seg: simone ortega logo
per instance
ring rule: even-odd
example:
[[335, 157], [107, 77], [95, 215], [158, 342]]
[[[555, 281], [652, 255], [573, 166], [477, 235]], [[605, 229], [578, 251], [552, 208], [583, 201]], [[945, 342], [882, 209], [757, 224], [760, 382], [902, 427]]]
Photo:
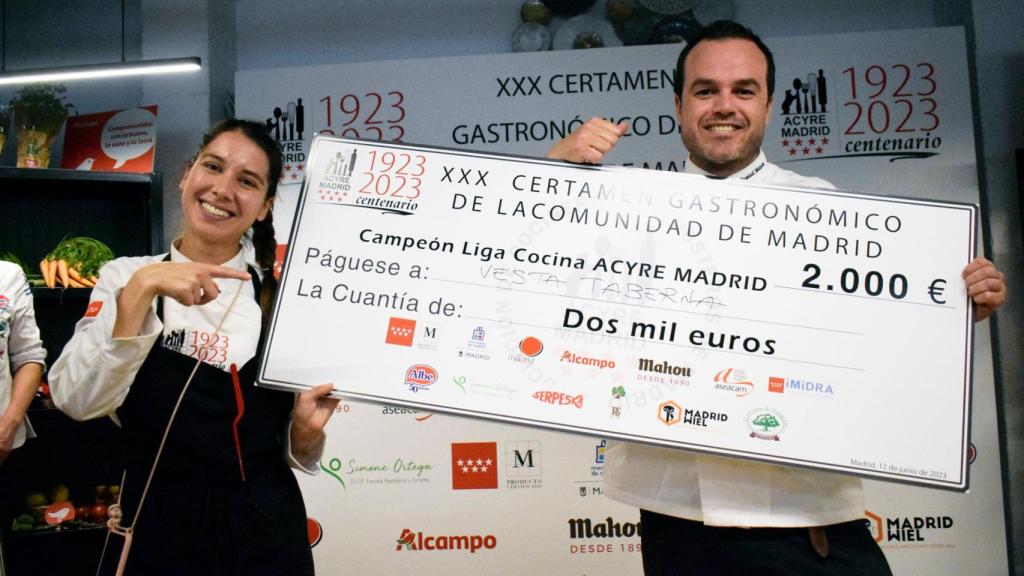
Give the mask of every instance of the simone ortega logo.
[[780, 412], [770, 408], [759, 408], [748, 413], [746, 419], [748, 427], [751, 430], [750, 437], [765, 440], [780, 441], [780, 434], [786, 429], [786, 420]]
[[474, 489], [496, 489], [498, 481], [497, 466], [497, 453], [496, 442], [475, 442], [471, 443], [451, 443], [452, 461], [452, 486], [453, 490]]
[[317, 192], [322, 202], [336, 204], [345, 204], [349, 193], [352, 188], [352, 175], [357, 157], [357, 149], [337, 151], [325, 162], [317, 184]]
[[727, 368], [716, 373], [713, 380], [715, 383], [714, 389], [735, 393], [737, 397], [743, 397], [748, 395], [754, 390], [754, 383], [748, 379], [744, 371], [731, 368]]
[[388, 327], [385, 343], [404, 346], [412, 346], [415, 332], [416, 321], [408, 319], [395, 317], [390, 317]]
[[395, 551], [454, 551], [458, 550], [467, 551], [472, 554], [481, 549], [494, 549], [497, 543], [494, 535], [426, 535], [422, 532], [414, 532], [408, 528], [404, 528], [396, 541]]
[[405, 377], [405, 383], [413, 393], [426, 389], [438, 379], [438, 371], [429, 365], [421, 364], [417, 364], [407, 369]]

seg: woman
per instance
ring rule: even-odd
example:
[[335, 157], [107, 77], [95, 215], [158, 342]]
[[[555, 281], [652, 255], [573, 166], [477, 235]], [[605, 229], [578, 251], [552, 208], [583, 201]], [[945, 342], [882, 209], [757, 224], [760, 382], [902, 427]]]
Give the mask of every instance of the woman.
[[0, 466], [14, 449], [22, 445], [27, 437], [33, 437], [33, 432], [25, 415], [40, 382], [46, 356], [35, 319], [32, 293], [21, 268], [16, 264], [0, 261], [0, 357], [5, 365], [0, 370]]
[[[257, 361], [276, 284], [271, 272], [275, 251], [271, 209], [281, 171], [280, 151], [261, 124], [231, 119], [213, 128], [179, 184], [185, 229], [167, 255], [116, 259], [103, 267], [87, 312], [50, 373], [51, 394], [59, 407], [78, 420], [111, 414], [125, 429], [126, 478], [121, 492], [122, 528], [133, 527], [126, 574], [313, 574], [304, 506], [289, 465], [313, 474], [323, 446], [323, 429], [338, 401], [328, 398], [330, 383], [297, 395], [254, 387]], [[252, 265], [245, 234], [251, 228], [257, 266]], [[172, 412], [177, 414], [163, 441]]]

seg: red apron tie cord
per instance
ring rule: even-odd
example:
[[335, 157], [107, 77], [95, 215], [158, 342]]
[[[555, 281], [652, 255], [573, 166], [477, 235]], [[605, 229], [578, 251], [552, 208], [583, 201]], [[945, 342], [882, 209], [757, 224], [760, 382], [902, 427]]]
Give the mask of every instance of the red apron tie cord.
[[230, 369], [236, 402], [237, 410], [237, 414], [232, 425], [241, 478], [244, 483], [245, 475], [244, 464], [240, 442], [240, 438], [238, 426], [244, 415], [245, 411], [245, 406], [237, 366], [236, 364], [232, 363]]

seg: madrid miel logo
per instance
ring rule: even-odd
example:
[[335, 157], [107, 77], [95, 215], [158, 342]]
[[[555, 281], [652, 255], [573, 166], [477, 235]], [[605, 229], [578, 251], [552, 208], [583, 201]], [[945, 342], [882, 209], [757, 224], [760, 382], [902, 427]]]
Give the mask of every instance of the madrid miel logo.
[[659, 405], [658, 410], [658, 418], [665, 424], [670, 426], [679, 423], [682, 410], [681, 406], [675, 402], [670, 400]]

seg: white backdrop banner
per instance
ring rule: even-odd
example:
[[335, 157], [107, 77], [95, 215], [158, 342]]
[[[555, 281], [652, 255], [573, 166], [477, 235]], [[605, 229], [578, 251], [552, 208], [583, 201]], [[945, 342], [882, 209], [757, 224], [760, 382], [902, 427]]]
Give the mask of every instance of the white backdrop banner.
[[[318, 574], [392, 574], [411, 570], [428, 575], [474, 572], [502, 574], [640, 574], [638, 512], [600, 496], [604, 440], [371, 404], [347, 402], [331, 424], [320, 475], [300, 478], [308, 509]], [[591, 115], [629, 123], [629, 132], [607, 159], [608, 163], [677, 171], [684, 157], [672, 106], [672, 78], [678, 45], [283, 68], [238, 72], [236, 85], [238, 116], [264, 120], [285, 149], [285, 169], [274, 214], [281, 243], [289, 231], [314, 132], [537, 157]], [[799, 173], [827, 178], [842, 189], [976, 204], [978, 197], [965, 43], [961, 28], [947, 28], [770, 39], [778, 69], [773, 114], [763, 145], [769, 159]], [[969, 490], [966, 494], [867, 481], [865, 522], [898, 574], [1005, 574], [1006, 556], [988, 325], [976, 329]], [[622, 406], [654, 408], [665, 401], [662, 384], [640, 380], [626, 383]], [[538, 220], [508, 242], [528, 249], [554, 233], [547, 223]], [[893, 417], [883, 427], [893, 443], [919, 442], [922, 432]], [[599, 342], [587, 334], [561, 334], [551, 345], [585, 354]], [[593, 246], [595, 256], [616, 258], [624, 248], [607, 243]], [[842, 402], [823, 389], [795, 390], [813, 400]], [[517, 392], [496, 386], [479, 392], [505, 398]], [[500, 318], [509, 313], [496, 301], [487, 315]], [[603, 313], [624, 314], [624, 307], [608, 302]], [[487, 333], [475, 335], [485, 354], [491, 340]], [[894, 381], [880, 388], [897, 392], [905, 382]], [[698, 261], [707, 251], [697, 246], [691, 256]], [[361, 354], [354, 346], [336, 353]], [[475, 470], [456, 463], [479, 462]], [[933, 422], [936, 435], [947, 423]], [[374, 343], [384, 334], [366, 334]]]

